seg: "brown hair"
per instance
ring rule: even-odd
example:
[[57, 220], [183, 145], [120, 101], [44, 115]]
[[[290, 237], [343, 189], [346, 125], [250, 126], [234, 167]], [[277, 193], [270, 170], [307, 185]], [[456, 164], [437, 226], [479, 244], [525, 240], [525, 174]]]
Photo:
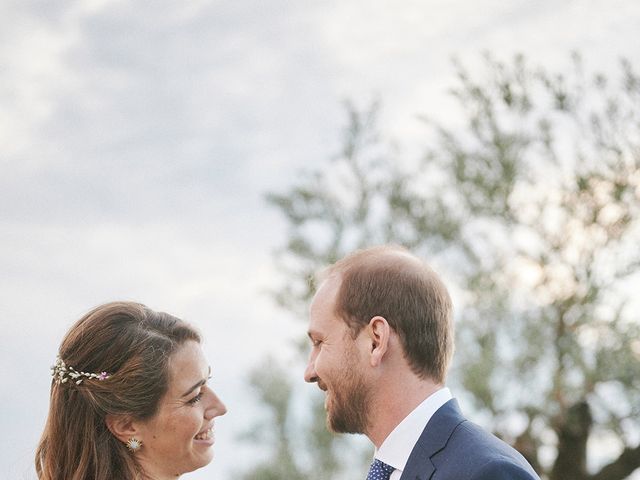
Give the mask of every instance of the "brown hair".
[[71, 381], [64, 383], [52, 382], [49, 413], [45, 428], [36, 452], [35, 465], [39, 480], [125, 480], [145, 478], [141, 468], [125, 446], [108, 429], [105, 421], [106, 415], [130, 415], [137, 419], [146, 419], [155, 415], [160, 400], [168, 388], [168, 362], [172, 353], [187, 340], [201, 341], [199, 334], [185, 322], [166, 313], [156, 312], [141, 304], [129, 302], [115, 302], [96, 307], [72, 326], [62, 341], [59, 352], [62, 362], [80, 372], [109, 372], [108, 379], [83, 378], [81, 385]]
[[413, 371], [422, 378], [428, 377], [439, 383], [444, 382], [454, 348], [451, 298], [444, 284], [432, 269], [405, 249], [397, 246], [381, 246], [356, 251], [329, 267], [324, 273], [324, 277], [338, 275], [341, 281], [334, 312], [348, 324], [354, 337], [374, 316], [383, 316], [399, 337], [407, 360]]

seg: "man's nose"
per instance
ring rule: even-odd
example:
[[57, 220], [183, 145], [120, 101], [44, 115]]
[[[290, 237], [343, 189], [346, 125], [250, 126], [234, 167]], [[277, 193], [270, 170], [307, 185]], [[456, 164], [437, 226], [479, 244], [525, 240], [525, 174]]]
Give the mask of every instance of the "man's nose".
[[318, 377], [315, 368], [315, 359], [313, 355], [310, 355], [310, 357], [306, 368], [304, 374], [304, 378], [306, 382], [312, 383], [317, 382]]

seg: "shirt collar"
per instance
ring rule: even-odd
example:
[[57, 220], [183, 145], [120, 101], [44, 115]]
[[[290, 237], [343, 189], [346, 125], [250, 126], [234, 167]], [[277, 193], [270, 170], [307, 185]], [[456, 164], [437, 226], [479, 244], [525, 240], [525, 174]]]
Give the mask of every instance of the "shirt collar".
[[375, 452], [374, 457], [378, 459], [402, 472], [414, 447], [428, 422], [436, 411], [443, 405], [452, 398], [450, 390], [446, 387], [437, 391], [429, 396], [401, 421], [387, 437], [379, 448]]

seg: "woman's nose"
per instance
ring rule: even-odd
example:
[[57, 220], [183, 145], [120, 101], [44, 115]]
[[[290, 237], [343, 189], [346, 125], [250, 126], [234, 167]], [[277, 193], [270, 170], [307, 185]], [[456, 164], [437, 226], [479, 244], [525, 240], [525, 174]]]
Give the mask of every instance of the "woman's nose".
[[205, 412], [205, 418], [210, 419], [215, 417], [224, 415], [228, 411], [225, 405], [215, 393], [211, 390], [211, 401], [208, 407]]

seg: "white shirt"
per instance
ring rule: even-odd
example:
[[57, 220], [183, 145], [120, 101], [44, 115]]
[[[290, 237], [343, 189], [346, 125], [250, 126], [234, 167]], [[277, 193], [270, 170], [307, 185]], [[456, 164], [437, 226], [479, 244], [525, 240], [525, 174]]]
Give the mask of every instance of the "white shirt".
[[374, 457], [395, 468], [390, 477], [390, 480], [399, 480], [404, 470], [409, 457], [414, 447], [428, 422], [437, 410], [448, 401], [453, 398], [448, 388], [442, 388], [428, 397], [401, 421], [387, 437], [379, 448], [374, 452]]

